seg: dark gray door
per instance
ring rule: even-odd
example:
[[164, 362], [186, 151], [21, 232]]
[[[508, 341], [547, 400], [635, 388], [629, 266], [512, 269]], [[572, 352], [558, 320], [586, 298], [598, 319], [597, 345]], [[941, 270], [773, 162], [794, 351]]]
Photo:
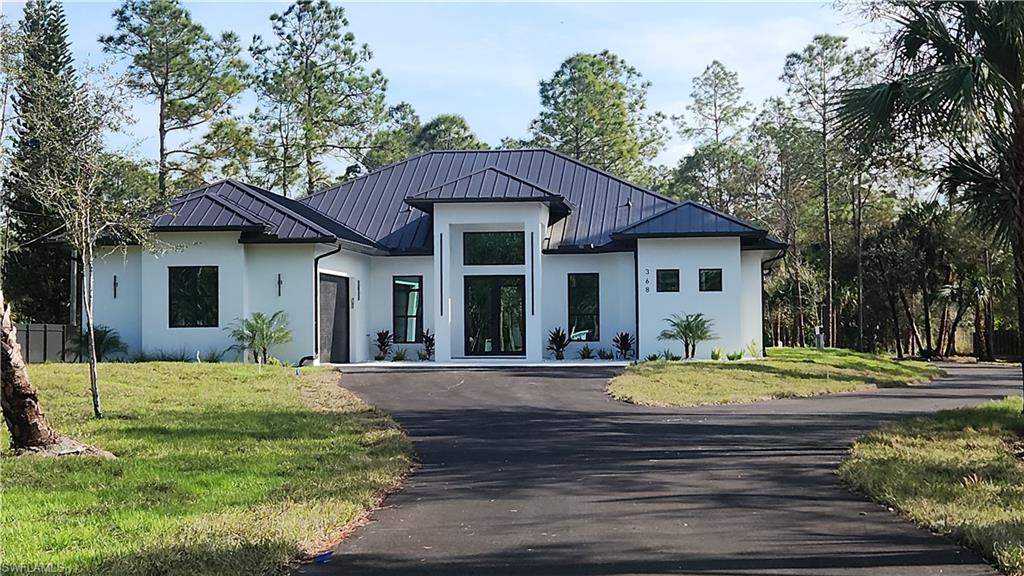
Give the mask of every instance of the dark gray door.
[[321, 362], [338, 363], [346, 363], [350, 362], [349, 349], [349, 283], [348, 278], [325, 274], [320, 274], [319, 340], [320, 344], [320, 358]]

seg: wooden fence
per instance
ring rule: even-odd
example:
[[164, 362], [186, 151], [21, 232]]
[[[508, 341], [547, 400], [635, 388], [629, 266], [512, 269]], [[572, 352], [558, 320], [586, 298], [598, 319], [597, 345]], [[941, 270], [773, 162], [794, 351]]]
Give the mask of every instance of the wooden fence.
[[23, 359], [28, 363], [55, 362], [78, 361], [77, 353], [67, 340], [78, 331], [78, 327], [72, 325], [56, 324], [16, 324], [17, 340], [21, 348]]
[[[1018, 332], [1015, 330], [994, 330], [992, 341], [993, 354], [997, 357], [1005, 358], [1010, 357], [1021, 357], [1021, 349]], [[983, 351], [983, 344], [979, 334], [973, 332], [973, 348], [976, 356], [980, 356]]]

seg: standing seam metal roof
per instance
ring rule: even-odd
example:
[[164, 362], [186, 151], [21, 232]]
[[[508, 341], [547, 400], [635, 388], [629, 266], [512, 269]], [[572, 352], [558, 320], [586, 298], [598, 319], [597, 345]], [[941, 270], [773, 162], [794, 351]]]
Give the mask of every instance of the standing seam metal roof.
[[535, 187], [561, 196], [574, 208], [573, 213], [551, 226], [549, 248], [595, 246], [607, 245], [612, 241], [611, 234], [618, 229], [676, 205], [673, 201], [556, 152], [544, 149], [452, 151], [435, 151], [422, 154], [327, 189], [301, 200], [304, 204], [369, 238], [382, 247], [396, 253], [427, 253], [431, 251], [431, 215], [408, 207], [406, 199], [489, 168], [526, 182]]

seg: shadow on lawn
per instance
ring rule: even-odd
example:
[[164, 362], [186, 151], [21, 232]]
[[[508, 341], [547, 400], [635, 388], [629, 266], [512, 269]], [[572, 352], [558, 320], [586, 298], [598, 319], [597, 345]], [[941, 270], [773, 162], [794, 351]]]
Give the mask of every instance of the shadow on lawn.
[[301, 553], [294, 543], [269, 538], [259, 542], [253, 542], [242, 539], [232, 542], [227, 539], [217, 543], [205, 542], [189, 544], [153, 545], [136, 554], [113, 557], [88, 566], [74, 573], [84, 576], [222, 576], [226, 574], [255, 575], [281, 573], [281, 566]]

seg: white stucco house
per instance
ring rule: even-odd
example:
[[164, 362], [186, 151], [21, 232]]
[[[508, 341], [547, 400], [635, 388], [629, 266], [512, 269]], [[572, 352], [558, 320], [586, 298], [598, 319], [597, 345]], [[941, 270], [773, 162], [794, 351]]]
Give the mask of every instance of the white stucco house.
[[548, 332], [558, 326], [573, 336], [567, 358], [584, 346], [610, 350], [616, 332], [635, 334], [639, 358], [667, 349], [682, 354], [680, 344], [657, 340], [669, 314], [702, 312], [713, 321], [716, 338], [697, 347], [697, 357], [708, 357], [714, 347], [727, 352], [762, 347], [762, 279], [768, 266], [786, 247], [757, 226], [692, 202], [679, 203], [551, 150], [506, 150], [498, 151], [437, 151], [419, 155], [297, 200], [229, 179], [182, 194], [152, 224], [163, 250], [151, 252], [133, 246], [112, 248], [100, 258], [95, 271], [95, 322], [118, 330], [130, 354], [223, 351], [232, 345], [226, 326], [257, 311], [286, 311], [294, 340], [272, 351], [286, 363], [313, 356], [318, 362], [342, 363], [372, 361], [374, 333], [387, 329], [414, 360], [425, 330], [435, 335], [437, 361], [499, 356], [535, 362], [551, 355], [546, 350]]

